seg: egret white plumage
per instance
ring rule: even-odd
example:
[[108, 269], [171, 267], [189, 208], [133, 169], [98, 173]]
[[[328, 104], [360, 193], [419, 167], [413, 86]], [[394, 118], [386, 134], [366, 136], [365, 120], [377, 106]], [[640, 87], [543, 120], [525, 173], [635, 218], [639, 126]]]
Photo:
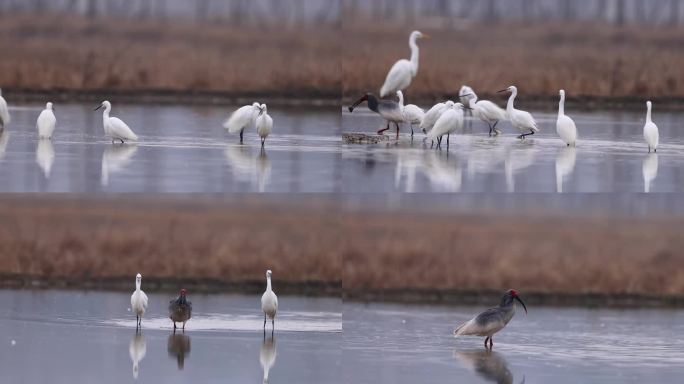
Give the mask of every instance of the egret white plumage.
[[421, 124], [422, 120], [425, 115], [425, 111], [421, 108], [413, 104], [405, 105], [404, 104], [403, 94], [402, 91], [397, 91], [397, 95], [399, 99], [399, 103], [403, 116], [404, 122], [409, 123], [411, 130], [411, 136], [414, 136], [413, 124]]
[[469, 106], [472, 112], [473, 116], [488, 124], [489, 128], [489, 135], [491, 136], [493, 132], [497, 136], [503, 132], [495, 127], [499, 122], [507, 119], [506, 111], [499, 107], [491, 101], [485, 100], [478, 101], [476, 100], [469, 100]]
[[271, 269], [266, 271], [267, 282], [267, 286], [265, 291], [262, 296], [261, 301], [261, 307], [264, 314], [264, 333], [265, 331], [267, 318], [272, 320], [272, 330], [274, 330], [274, 321], [278, 307], [278, 300], [276, 295], [273, 291], [271, 281], [272, 273]]
[[523, 139], [529, 135], [533, 135], [540, 130], [539, 129], [535, 120], [531, 114], [525, 111], [515, 109], [514, 102], [518, 92], [517, 87], [511, 86], [506, 89], [498, 92], [510, 92], [511, 94], [508, 101], [506, 110], [508, 118], [513, 126], [519, 130], [520, 130], [521, 134], [518, 138]]
[[141, 332], [137, 332], [134, 336], [129, 345], [129, 355], [133, 363], [133, 375], [134, 379], [137, 379], [139, 375], [139, 364], [141, 360], [145, 357], [146, 353], [146, 342], [145, 338]]
[[94, 110], [98, 110], [104, 107], [103, 116], [103, 124], [105, 135], [113, 140], [112, 142], [119, 140], [123, 144], [125, 140], [136, 141], [138, 140], [138, 136], [134, 133], [128, 125], [120, 119], [116, 117], [110, 117], [111, 105], [110, 101], [104, 101]]
[[459, 100], [462, 105], [467, 106], [471, 105], [471, 101], [474, 105], [478, 100], [478, 97], [474, 90], [470, 87], [466, 85], [464, 85], [460, 88], [459, 93]]
[[454, 331], [454, 336], [457, 337], [464, 335], [487, 336], [484, 342], [486, 349], [493, 349], [493, 335], [501, 330], [508, 324], [515, 314], [515, 300], [517, 300], [523, 307], [527, 314], [527, 308], [515, 289], [511, 289], [504, 294], [498, 307], [488, 309], [470, 320], [457, 327]]
[[399, 103], [395, 101], [378, 99], [372, 94], [366, 94], [349, 107], [350, 114], [356, 107], [365, 101], [367, 104], [370, 110], [382, 116], [387, 122], [386, 128], [379, 130], [378, 135], [390, 129], [390, 123], [394, 123], [396, 127], [396, 136], [399, 137], [399, 123], [403, 123], [404, 119]]
[[454, 102], [450, 100], [445, 102], [436, 104], [426, 112], [420, 125], [420, 129], [426, 134], [431, 130], [443, 112], [450, 108], [454, 106]]
[[576, 126], [574, 122], [569, 116], [565, 115], [564, 109], [565, 99], [565, 91], [560, 89], [560, 98], [558, 116], [556, 128], [559, 136], [567, 146], [575, 146], [577, 137], [577, 130]]
[[652, 120], [652, 102], [648, 100], [647, 105], [647, 110], [646, 123], [643, 130], [644, 138], [649, 148], [649, 154], [652, 150], [656, 152], [659, 145], [659, 131], [657, 126]]
[[413, 31], [410, 36], [409, 40], [409, 44], [411, 51], [411, 56], [410, 60], [403, 59], [398, 61], [392, 66], [380, 91], [380, 96], [381, 98], [391, 94], [397, 91], [404, 90], [409, 87], [419, 68], [419, 48], [416, 42], [417, 39], [428, 38], [429, 36], [418, 31]]
[[131, 296], [131, 309], [136, 315], [136, 328], [141, 327], [141, 321], [144, 314], [147, 308], [148, 304], [148, 299], [146, 294], [141, 288], [141, 281], [142, 277], [139, 272], [136, 276], [135, 290]]
[[4, 129], [5, 126], [10, 123], [11, 119], [11, 117], [9, 113], [8, 106], [6, 101], [3, 97], [2, 95], [2, 91], [0, 88], [0, 133], [2, 133]]
[[241, 107], [232, 113], [230, 117], [223, 124], [224, 128], [228, 130], [228, 132], [232, 134], [239, 133], [240, 137], [240, 143], [243, 143], [243, 138], [244, 130], [254, 124], [261, 108], [261, 104], [254, 102], [253, 104]]
[[256, 125], [257, 133], [261, 139], [261, 146], [264, 147], [265, 141], [266, 139], [272, 131], [273, 123], [273, 119], [269, 116], [267, 112], [267, 108], [266, 104], [262, 104], [259, 108], [258, 116], [256, 120]]
[[447, 149], [449, 146], [449, 140], [450, 134], [454, 133], [463, 129], [464, 119], [463, 105], [460, 103], [456, 103], [442, 112], [442, 113], [432, 129], [428, 132], [427, 137], [433, 140], [437, 139], [438, 143], [437, 148], [441, 147], [441, 143], [443, 135], [447, 135]]
[[42, 139], [51, 139], [53, 133], [55, 128], [56, 122], [56, 117], [54, 113], [53, 106], [53, 102], [48, 102], [45, 109], [41, 112], [37, 120], [36, 126], [39, 133], [39, 137]]

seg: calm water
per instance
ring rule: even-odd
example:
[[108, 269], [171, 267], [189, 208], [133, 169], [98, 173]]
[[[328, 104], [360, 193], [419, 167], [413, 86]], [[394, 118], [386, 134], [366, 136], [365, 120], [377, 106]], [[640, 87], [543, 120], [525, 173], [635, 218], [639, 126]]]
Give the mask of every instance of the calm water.
[[[585, 192], [684, 192], [684, 121], [684, 113], [655, 112], [654, 119], [659, 126], [662, 145], [657, 154], [649, 155], [642, 136], [646, 108], [642, 113], [613, 112], [607, 113], [570, 113], [578, 127], [579, 140], [576, 148], [566, 148], [555, 133], [556, 114], [533, 112], [543, 132], [523, 141], [514, 138], [520, 133], [505, 122], [498, 125], [504, 130], [504, 136], [488, 138], [488, 128], [483, 122], [470, 120], [466, 124], [465, 133], [452, 136], [450, 150], [429, 150], [430, 143], [423, 143], [424, 134], [418, 133], [411, 141], [408, 126], [404, 127], [399, 141], [394, 140], [394, 131], [389, 135], [393, 140], [375, 145], [346, 145], [343, 157], [348, 165], [344, 167], [344, 179], [356, 181], [345, 185], [345, 191], [364, 192]], [[365, 108], [351, 113], [343, 110], [342, 123], [344, 132], [374, 132], [383, 125], [382, 119]]]
[[0, 363], [4, 383], [77, 383], [84, 382], [117, 383], [131, 382], [154, 383], [262, 382], [267, 370], [271, 383], [341, 383], [342, 303], [337, 299], [317, 299], [280, 296], [280, 310], [273, 339], [269, 333], [264, 338], [260, 313], [260, 297], [231, 295], [188, 295], [193, 304], [193, 317], [187, 324], [185, 333], [174, 333], [165, 308], [172, 295], [158, 294], [149, 295], [150, 306], [144, 319], [142, 333], [136, 334], [134, 317], [129, 311], [131, 297], [128, 293], [25, 291], [0, 291], [0, 323], [4, 331], [0, 337]]
[[142, 106], [114, 104], [112, 115], [123, 119], [141, 137], [138, 144], [114, 145], [104, 137], [101, 111], [94, 112], [91, 104], [59, 104], [55, 106], [58, 122], [52, 141], [38, 140], [34, 122], [44, 105], [11, 106], [12, 122], [0, 142], [0, 192], [140, 192], [145, 193], [168, 192], [333, 192], [341, 188], [339, 111], [331, 108], [268, 108], [275, 121], [274, 134], [268, 139], [265, 153], [261, 152], [259, 139], [254, 129], [246, 133], [245, 145], [239, 145], [238, 135], [229, 135], [221, 125], [235, 106], [218, 107]]
[[383, 305], [369, 305], [344, 303], [344, 342], [343, 361], [346, 381], [350, 383], [390, 383], [394, 384], [427, 382], [490, 383], [578, 383], [680, 383], [684, 365], [684, 342], [679, 336], [684, 330], [684, 310], [606, 310], [530, 307], [527, 317], [521, 309], [506, 328], [494, 337], [494, 352], [486, 353], [483, 344], [484, 338], [466, 337], [455, 339], [450, 335], [454, 327], [486, 308]]

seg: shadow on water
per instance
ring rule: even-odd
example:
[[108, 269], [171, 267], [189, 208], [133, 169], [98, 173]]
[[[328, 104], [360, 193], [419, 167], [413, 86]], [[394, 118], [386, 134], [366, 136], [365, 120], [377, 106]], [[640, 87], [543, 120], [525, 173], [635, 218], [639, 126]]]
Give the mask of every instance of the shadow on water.
[[[472, 370], [479, 376], [486, 381], [501, 384], [513, 384], [514, 375], [510, 370], [507, 362], [503, 355], [493, 351], [484, 350], [462, 351], [454, 350], [454, 357], [463, 365]], [[525, 383], [525, 377], [523, 376], [521, 384]]]
[[276, 341], [273, 333], [269, 338], [264, 335], [260, 351], [260, 363], [263, 370], [263, 383], [269, 383], [269, 375], [270, 369], [274, 366], [276, 359], [277, 355], [276, 346]]
[[144, 336], [141, 331], [136, 331], [129, 345], [129, 355], [132, 361], [133, 365], [133, 376], [136, 380], [139, 375], [139, 367], [140, 363], [144, 358], [146, 354], [147, 347], [147, 343]]
[[105, 149], [102, 156], [101, 167], [101, 185], [106, 187], [109, 183], [110, 174], [118, 172], [124, 169], [131, 161], [137, 150], [137, 145], [133, 144], [123, 144], [119, 143], [117, 144], [113, 144]]
[[167, 344], [167, 349], [169, 356], [176, 359], [179, 370], [183, 370], [186, 356], [190, 354], [191, 346], [191, 338], [183, 333], [173, 333], [168, 337]]

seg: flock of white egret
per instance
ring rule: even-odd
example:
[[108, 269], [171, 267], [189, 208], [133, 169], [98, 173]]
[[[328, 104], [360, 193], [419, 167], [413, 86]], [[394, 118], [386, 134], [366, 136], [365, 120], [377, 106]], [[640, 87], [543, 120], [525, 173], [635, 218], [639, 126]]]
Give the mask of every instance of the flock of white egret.
[[[509, 92], [510, 96], [505, 110], [488, 100], [479, 100], [473, 89], [464, 85], [459, 91], [459, 102], [449, 101], [439, 103], [430, 108], [427, 112], [415, 105], [405, 105], [403, 92], [410, 86], [419, 69], [419, 47], [416, 40], [429, 37], [419, 31], [413, 31], [408, 39], [411, 52], [411, 60], [401, 59], [392, 66], [380, 91], [380, 99], [369, 93], [363, 96], [348, 108], [350, 112], [363, 102], [367, 103], [369, 109], [383, 117], [387, 123], [386, 127], [377, 132], [381, 134], [390, 129], [390, 124], [395, 124], [397, 139], [399, 135], [399, 123], [409, 123], [413, 137], [413, 125], [418, 124], [428, 139], [437, 140], [437, 147], [441, 148], [442, 137], [447, 136], [447, 147], [449, 143], [449, 136], [462, 130], [464, 125], [466, 109], [472, 111], [472, 115], [489, 125], [489, 135], [499, 135], [504, 132], [496, 126], [502, 121], [509, 121], [512, 126], [520, 132], [519, 140], [541, 131], [534, 117], [528, 112], [515, 108], [515, 100], [518, 94], [518, 88], [514, 85], [498, 92]], [[578, 138], [576, 123], [565, 112], [565, 90], [560, 90], [560, 98], [556, 131], [561, 140], [568, 146], [575, 146]], [[643, 131], [644, 139], [650, 151], [656, 152], [659, 144], [659, 132], [651, 117], [652, 103], [648, 100], [646, 123]], [[382, 98], [395, 94], [398, 101]]]
[[[231, 134], [240, 133], [240, 143], [243, 143], [243, 135], [245, 130], [254, 125], [261, 140], [262, 149], [265, 145], [266, 138], [272, 133], [273, 119], [269, 116], [266, 104], [255, 103], [242, 107], [232, 113], [223, 125]], [[128, 141], [138, 141], [138, 137], [130, 127], [121, 119], [111, 116], [112, 104], [105, 100], [94, 110], [103, 109], [103, 127], [105, 136], [114, 142], [119, 141], [123, 144]], [[50, 140], [53, 135], [57, 121], [55, 114], [55, 109], [52, 102], [47, 102], [45, 109], [41, 111], [37, 119], [36, 126], [40, 140]], [[2, 91], [0, 88], [0, 134], [2, 134], [6, 125], [10, 123], [11, 119], [6, 101], [2, 96]]]
[[[177, 328], [176, 323], [182, 323], [182, 328], [184, 331], [186, 322], [192, 317], [192, 304], [187, 298], [187, 293], [186, 289], [181, 289], [178, 298], [170, 301], [169, 306], [169, 318], [172, 319], [174, 332]], [[264, 317], [263, 329], [265, 333], [267, 319], [270, 319], [272, 323], [272, 333], [274, 332], [275, 326], [275, 319], [278, 308], [278, 299], [272, 288], [272, 271], [267, 269], [266, 274], [267, 283], [266, 288], [261, 298], [261, 307]], [[130, 301], [131, 305], [131, 310], [136, 316], [136, 330], [141, 328], [142, 324], [142, 319], [148, 307], [148, 297], [141, 288], [142, 280], [142, 276], [139, 272], [136, 276], [135, 287], [135, 291], [132, 293]]]

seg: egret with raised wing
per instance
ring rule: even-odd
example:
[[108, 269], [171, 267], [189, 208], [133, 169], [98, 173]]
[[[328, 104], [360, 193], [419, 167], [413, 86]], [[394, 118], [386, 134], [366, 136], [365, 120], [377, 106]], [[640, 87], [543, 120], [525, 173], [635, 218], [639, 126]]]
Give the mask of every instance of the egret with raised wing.
[[243, 143], [244, 130], [254, 124], [261, 108], [261, 104], [254, 102], [253, 104], [241, 107], [232, 113], [230, 117], [223, 124], [224, 128], [228, 130], [229, 133], [234, 134], [239, 133], [240, 137], [240, 143]]

